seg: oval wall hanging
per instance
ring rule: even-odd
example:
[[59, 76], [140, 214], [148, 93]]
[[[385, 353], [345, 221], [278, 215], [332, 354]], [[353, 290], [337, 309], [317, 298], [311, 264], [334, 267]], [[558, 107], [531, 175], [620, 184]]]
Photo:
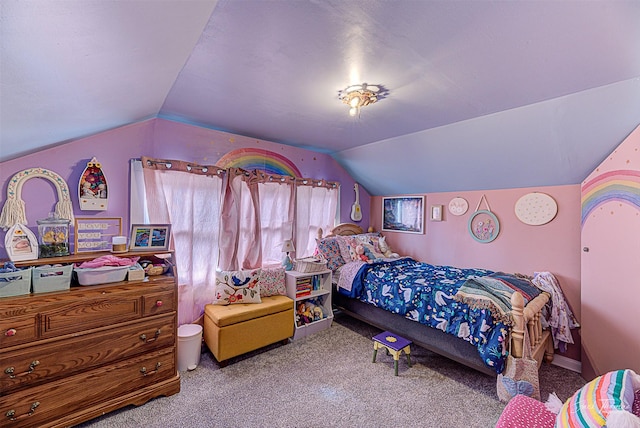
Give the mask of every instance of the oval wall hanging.
[[520, 197], [515, 205], [515, 213], [519, 220], [528, 225], [544, 225], [554, 219], [557, 213], [557, 204], [553, 197], [545, 193], [533, 192]]
[[468, 208], [468, 204], [467, 200], [461, 197], [454, 197], [449, 203], [448, 208], [449, 212], [453, 215], [459, 216], [463, 215], [467, 212]]
[[[491, 211], [485, 195], [483, 194], [474, 213], [469, 219], [468, 224], [468, 231], [475, 240], [481, 243], [489, 243], [496, 239], [500, 230], [499, 220]], [[487, 210], [480, 210], [480, 205], [483, 199], [484, 199], [487, 206]]]

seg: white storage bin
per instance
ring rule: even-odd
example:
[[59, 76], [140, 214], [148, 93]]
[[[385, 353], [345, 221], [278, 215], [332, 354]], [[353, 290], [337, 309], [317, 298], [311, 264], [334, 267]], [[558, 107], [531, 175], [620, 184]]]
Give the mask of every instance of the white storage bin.
[[31, 286], [32, 268], [28, 268], [13, 272], [0, 273], [0, 297], [5, 297], [22, 295], [30, 293]]
[[78, 283], [81, 285], [94, 285], [115, 282], [124, 281], [125, 278], [129, 269], [129, 266], [103, 266], [96, 268], [73, 268], [77, 275]]
[[295, 261], [294, 270], [298, 272], [305, 273], [321, 272], [322, 271], [327, 270], [327, 261], [318, 258], [312, 257], [306, 257], [308, 258], [296, 259]]
[[71, 264], [64, 266], [43, 267], [39, 266], [32, 269], [32, 279], [33, 293], [37, 293], [57, 291], [65, 290], [70, 288], [71, 277], [74, 265]]

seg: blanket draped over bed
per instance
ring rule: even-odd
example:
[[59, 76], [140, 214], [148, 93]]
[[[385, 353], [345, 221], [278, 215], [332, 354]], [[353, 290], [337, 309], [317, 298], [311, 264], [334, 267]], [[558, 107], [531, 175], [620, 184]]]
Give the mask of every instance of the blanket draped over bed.
[[[505, 344], [509, 334], [509, 299], [514, 290], [520, 291], [529, 299], [538, 294], [539, 290], [515, 276], [482, 269], [468, 269], [449, 266], [438, 266], [416, 261], [410, 258], [380, 260], [370, 263], [347, 264], [341, 268], [338, 291], [344, 294], [466, 340], [476, 347], [483, 362], [497, 373], [503, 372], [507, 352]], [[466, 296], [456, 295], [461, 288]]]
[[511, 325], [511, 297], [514, 291], [519, 291], [523, 296], [526, 305], [527, 303], [540, 294], [540, 290], [533, 286], [527, 279], [499, 272], [482, 277], [471, 276], [461, 285], [456, 294], [456, 300], [466, 303], [473, 308], [485, 308], [490, 310], [494, 318], [506, 324]]

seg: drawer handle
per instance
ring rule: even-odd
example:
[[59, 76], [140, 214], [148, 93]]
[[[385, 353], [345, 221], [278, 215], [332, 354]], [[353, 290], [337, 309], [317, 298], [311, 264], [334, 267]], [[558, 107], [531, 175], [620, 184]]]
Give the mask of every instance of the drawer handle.
[[157, 300], [155, 306], [157, 307], [161, 307], [163, 304], [162, 300]]
[[140, 371], [143, 375], [144, 376], [152, 375], [157, 373], [158, 372], [160, 367], [161, 367], [161, 363], [159, 362], [157, 362], [155, 366], [155, 370], [148, 372], [147, 371], [146, 367], [142, 367]]
[[160, 334], [161, 334], [161, 330], [159, 329], [155, 332], [155, 336], [153, 338], [147, 339], [147, 338], [146, 334], [142, 333], [144, 334], [140, 335], [140, 340], [141, 340], [146, 343], [150, 343], [156, 341]]
[[35, 369], [40, 363], [38, 360], [33, 360], [35, 361], [32, 361], [29, 367], [28, 371], [25, 372], [19, 375], [15, 375], [15, 368], [13, 367], [9, 367], [5, 369], [4, 373], [8, 375], [12, 379], [19, 377], [25, 376], [33, 372]]
[[8, 329], [5, 333], [5, 336], [10, 337], [15, 336], [17, 334], [17, 330], [13, 328], [10, 328], [12, 329]]
[[23, 415], [16, 417], [15, 416], [15, 410], [11, 410], [7, 412], [5, 414], [8, 419], [12, 421], [16, 421], [25, 417], [29, 417], [33, 415], [35, 411], [40, 404], [40, 403], [36, 401], [31, 405], [30, 410], [29, 412]]

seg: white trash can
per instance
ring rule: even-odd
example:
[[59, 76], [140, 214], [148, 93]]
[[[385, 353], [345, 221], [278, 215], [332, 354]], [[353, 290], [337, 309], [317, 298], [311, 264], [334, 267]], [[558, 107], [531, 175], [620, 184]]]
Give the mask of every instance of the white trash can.
[[202, 335], [202, 326], [195, 324], [185, 324], [178, 327], [178, 371], [194, 370], [200, 362]]

